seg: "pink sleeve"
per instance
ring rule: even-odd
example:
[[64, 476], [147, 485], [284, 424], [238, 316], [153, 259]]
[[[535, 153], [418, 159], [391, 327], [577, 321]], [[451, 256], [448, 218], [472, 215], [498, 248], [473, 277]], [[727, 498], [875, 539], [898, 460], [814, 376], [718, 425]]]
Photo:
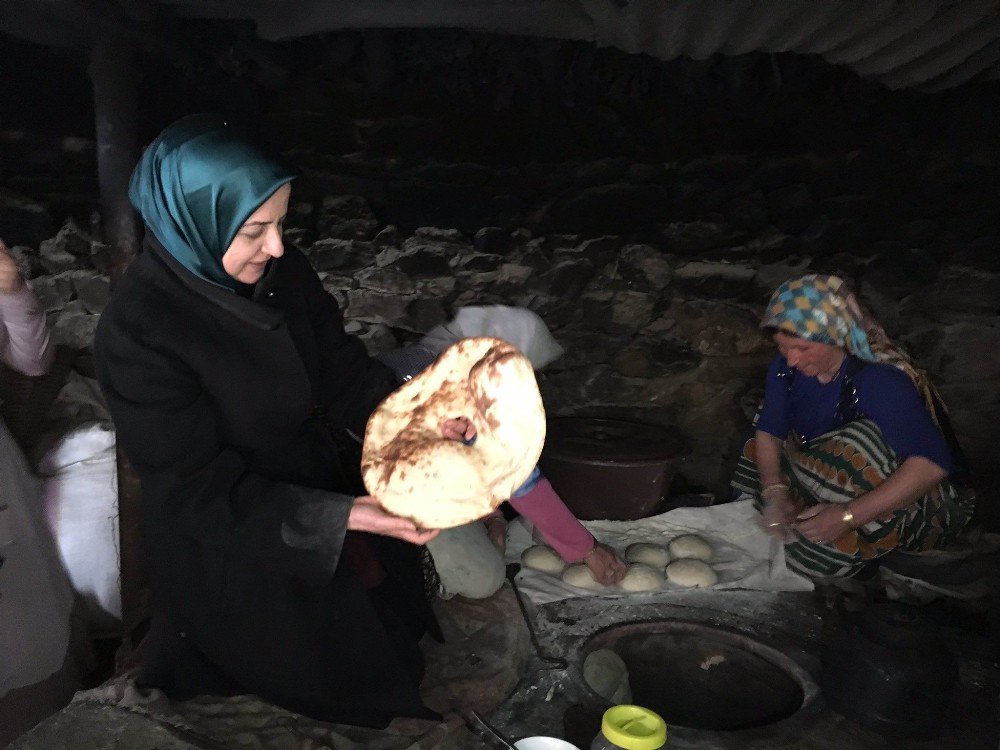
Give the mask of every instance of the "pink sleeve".
[[532, 522], [544, 538], [566, 562], [579, 562], [591, 551], [595, 542], [594, 538], [570, 511], [552, 487], [548, 479], [542, 477], [531, 491], [520, 497], [513, 497], [508, 501], [519, 513]]
[[15, 370], [29, 376], [37, 376], [45, 373], [51, 365], [54, 357], [54, 350], [46, 323], [45, 314], [32, 290], [26, 284], [22, 290], [9, 294], [0, 294], [0, 360]]

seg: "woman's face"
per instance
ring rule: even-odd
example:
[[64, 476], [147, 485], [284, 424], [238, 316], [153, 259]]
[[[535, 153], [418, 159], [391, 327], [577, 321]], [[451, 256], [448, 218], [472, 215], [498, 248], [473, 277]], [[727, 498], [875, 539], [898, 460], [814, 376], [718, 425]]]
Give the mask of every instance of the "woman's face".
[[223, 256], [222, 261], [223, 268], [232, 278], [245, 284], [255, 284], [263, 275], [267, 264], [271, 259], [280, 257], [283, 253], [282, 226], [287, 210], [291, 189], [290, 183], [279, 188], [249, 216], [236, 235]]
[[782, 332], [777, 332], [772, 336], [781, 354], [792, 367], [808, 376], [815, 377], [822, 383], [828, 383], [835, 377], [846, 355], [841, 348], [823, 343], [809, 341], [805, 339]]

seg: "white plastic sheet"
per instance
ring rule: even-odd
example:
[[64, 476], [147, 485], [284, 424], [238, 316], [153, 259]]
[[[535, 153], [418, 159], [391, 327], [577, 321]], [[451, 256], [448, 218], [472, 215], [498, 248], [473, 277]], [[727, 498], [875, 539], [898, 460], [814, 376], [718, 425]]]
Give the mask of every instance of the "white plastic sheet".
[[[710, 563], [718, 575], [718, 583], [709, 590], [811, 591], [813, 582], [792, 571], [786, 565], [783, 545], [775, 538], [764, 533], [759, 526], [759, 515], [748, 500], [714, 506], [679, 508], [660, 515], [635, 521], [589, 521], [583, 523], [598, 540], [612, 547], [622, 556], [629, 545], [636, 542], [647, 542], [666, 546], [675, 537], [684, 534], [699, 534], [714, 546], [714, 558]], [[559, 578], [542, 572], [523, 568], [516, 579], [520, 590], [538, 605], [578, 596], [595, 596], [619, 599], [630, 598], [646, 601], [657, 598], [672, 599], [695, 590], [667, 582], [661, 590], [653, 592], [631, 593], [612, 588], [596, 591], [584, 590], [562, 582]], [[525, 549], [533, 545], [531, 529], [522, 518], [509, 526], [507, 556], [508, 562], [517, 562]]]
[[121, 601], [119, 555], [119, 524], [115, 446], [115, 432], [102, 423], [83, 425], [65, 435], [40, 461], [39, 470], [45, 476], [43, 493], [46, 519], [57, 544], [59, 553], [74, 588], [85, 602], [88, 621], [93, 630], [115, 632], [121, 617]]
[[420, 343], [437, 354], [451, 344], [463, 338], [486, 336], [498, 338], [512, 344], [530, 360], [534, 368], [538, 370], [560, 357], [565, 352], [552, 335], [543, 321], [536, 313], [524, 308], [494, 305], [496, 306], [476, 306], [460, 308], [452, 320], [436, 327], [426, 334]]

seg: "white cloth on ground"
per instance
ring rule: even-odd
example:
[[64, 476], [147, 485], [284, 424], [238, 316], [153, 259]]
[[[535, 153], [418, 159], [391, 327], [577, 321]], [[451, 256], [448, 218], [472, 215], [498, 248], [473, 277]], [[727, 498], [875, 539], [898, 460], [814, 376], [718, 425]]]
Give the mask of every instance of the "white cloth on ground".
[[[784, 548], [779, 540], [764, 533], [759, 524], [759, 515], [749, 500], [708, 507], [681, 507], [660, 515], [634, 521], [584, 521], [584, 525], [596, 538], [622, 554], [629, 545], [636, 542], [663, 544], [681, 534], [697, 534], [708, 540], [715, 549], [711, 563], [720, 581], [709, 589], [698, 589], [699, 592], [738, 589], [769, 591], [811, 591], [813, 583], [789, 569], [785, 562]], [[522, 568], [516, 579], [519, 589], [537, 605], [579, 596], [582, 592], [557, 578], [539, 571]], [[633, 593], [614, 588], [590, 592], [594, 596], [617, 598], [638, 597], [645, 601], [689, 595], [693, 590], [666, 581], [661, 591]], [[509, 528], [506, 556], [508, 562], [517, 562], [524, 550], [533, 544], [531, 530], [521, 519], [517, 519]]]

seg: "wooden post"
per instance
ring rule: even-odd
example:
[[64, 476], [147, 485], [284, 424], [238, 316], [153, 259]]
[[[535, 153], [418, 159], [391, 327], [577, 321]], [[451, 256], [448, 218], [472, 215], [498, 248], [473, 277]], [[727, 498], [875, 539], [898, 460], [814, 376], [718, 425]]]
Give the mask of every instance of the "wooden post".
[[[101, 40], [91, 50], [89, 73], [92, 80], [96, 127], [98, 180], [100, 192], [103, 240], [111, 249], [110, 282], [115, 285], [139, 250], [140, 222], [128, 199], [128, 183], [139, 154], [137, 130], [138, 114], [136, 75], [132, 50], [109, 35]], [[142, 552], [139, 519], [140, 484], [126, 457], [119, 447], [117, 454], [120, 570], [123, 642], [118, 658], [120, 664], [131, 660], [136, 628], [149, 618], [149, 601], [145, 563]]]

